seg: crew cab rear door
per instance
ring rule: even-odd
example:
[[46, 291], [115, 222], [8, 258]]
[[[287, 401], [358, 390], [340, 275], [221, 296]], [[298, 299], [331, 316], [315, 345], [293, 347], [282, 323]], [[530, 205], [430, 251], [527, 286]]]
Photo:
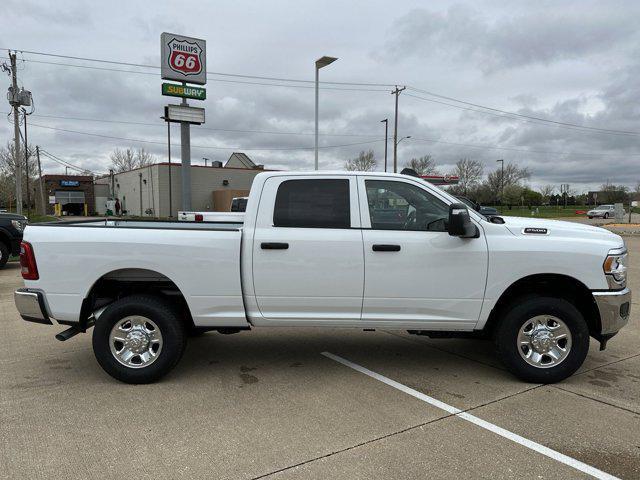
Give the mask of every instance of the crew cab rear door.
[[265, 181], [258, 209], [254, 234], [252, 268], [256, 301], [263, 320], [270, 324], [298, 324], [302, 321], [310, 325], [336, 324], [355, 325], [360, 321], [364, 279], [364, 260], [357, 191], [357, 180], [355, 176], [346, 174], [321, 176], [274, 176]]
[[366, 176], [359, 178], [359, 189], [365, 261], [365, 285], [362, 317], [363, 323], [421, 329], [452, 330], [473, 328], [478, 320], [485, 292], [488, 263], [488, 251], [482, 228], [478, 225], [480, 236], [476, 238], [462, 238], [450, 236], [446, 230], [448, 215], [448, 201], [435, 188], [431, 189], [419, 179]]

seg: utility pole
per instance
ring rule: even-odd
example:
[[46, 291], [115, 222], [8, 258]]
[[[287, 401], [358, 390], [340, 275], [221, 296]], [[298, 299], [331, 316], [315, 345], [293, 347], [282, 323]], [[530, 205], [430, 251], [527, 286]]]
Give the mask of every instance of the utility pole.
[[143, 184], [142, 179], [142, 173], [139, 173], [139, 191], [140, 211], [140, 217], [144, 216], [143, 215], [143, 203], [142, 184]]
[[38, 169], [39, 181], [39, 191], [41, 210], [41, 215], [46, 215], [46, 205], [44, 199], [44, 189], [43, 185], [41, 165], [40, 156], [39, 146], [36, 146], [36, 153]]
[[387, 160], [388, 140], [388, 119], [383, 119], [385, 120], [381, 120], [381, 123], [385, 123], [385, 134], [384, 163], [384, 170], [385, 174], [387, 171]]
[[14, 142], [16, 193], [16, 213], [22, 214], [22, 167], [20, 157], [20, 138], [19, 115], [19, 104], [17, 78], [16, 53], [9, 52], [11, 66], [12, 84], [12, 98], [10, 102], [13, 108], [14, 124]]
[[397, 84], [395, 90], [390, 93], [395, 95], [395, 111], [394, 134], [394, 173], [397, 173], [397, 147], [398, 141], [397, 143], [398, 123], [398, 99], [399, 95], [402, 91], [406, 89], [406, 87], [398, 88]]
[[22, 108], [23, 113], [24, 117], [24, 125], [25, 161], [24, 160], [25, 166], [26, 186], [27, 208], [27, 217], [30, 217], [30, 199], [29, 172], [29, 167], [28, 162], [29, 158], [28, 141], [27, 118], [27, 114], [26, 109]]

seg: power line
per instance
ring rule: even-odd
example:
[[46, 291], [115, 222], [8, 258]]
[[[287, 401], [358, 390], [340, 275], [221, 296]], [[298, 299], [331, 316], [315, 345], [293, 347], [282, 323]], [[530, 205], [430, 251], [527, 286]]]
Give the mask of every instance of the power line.
[[[436, 97], [460, 103], [466, 105], [502, 114], [502, 116], [506, 115], [539, 122], [550, 123], [559, 126], [563, 126], [587, 130], [602, 133], [622, 135], [640, 135], [640, 132], [608, 129], [587, 126], [564, 122], [507, 111], [485, 106], [478, 104], [461, 100], [412, 87], [406, 87], [411, 90]], [[433, 100], [411, 95], [415, 98], [419, 98], [423, 100], [431, 101]], [[488, 113], [481, 110], [473, 110], [482, 113]], [[455, 106], [447, 103], [438, 102], [451, 106]]]
[[405, 93], [406, 96], [413, 98], [422, 100], [433, 103], [445, 105], [459, 109], [497, 117], [541, 126], [555, 128], [561, 128], [578, 132], [580, 133], [593, 135], [598, 133], [603, 134], [605, 133], [610, 135], [629, 136], [629, 133], [595, 132], [578, 127], [573, 127], [553, 124], [515, 117], [508, 115], [486, 111], [474, 108], [457, 105], [437, 100], [426, 98], [408, 93]]
[[[32, 116], [37, 117], [57, 119], [77, 121], [83, 121], [118, 124], [134, 125], [158, 127], [164, 128], [164, 122], [160, 123], [141, 122], [120, 120], [113, 120], [79, 117], [61, 116], [53, 115], [33, 114]], [[217, 131], [223, 132], [242, 133], [271, 134], [278, 135], [290, 135], [313, 136], [315, 133], [305, 132], [277, 131], [255, 130], [229, 129], [206, 127], [200, 126], [198, 130]], [[353, 134], [345, 133], [341, 134], [335, 133], [321, 133], [320, 136], [331, 137], [363, 137], [378, 138], [380, 135], [364, 134]]]
[[[160, 70], [161, 67], [154, 65], [133, 63], [92, 58], [88, 57], [82, 57], [65, 55], [34, 51], [22, 50], [15, 50], [21, 53], [59, 58], [108, 64]], [[314, 80], [299, 79], [279, 77], [275, 77], [232, 73], [207, 71], [207, 75], [212, 75], [237, 78], [254, 79], [274, 81], [282, 81], [307, 84], [315, 84]], [[393, 87], [393, 84], [358, 82], [346, 82], [324, 81], [322, 83], [334, 85], [338, 85], [378, 87]], [[0, 48], [0, 50], [9, 50], [5, 48]]]
[[[74, 130], [60, 128], [30, 123], [31, 126], [57, 131], [97, 137], [101, 138], [112, 139], [141, 143], [162, 145], [166, 146], [166, 142], [121, 137]], [[308, 147], [265, 148], [222, 147], [212, 146], [192, 145], [193, 148], [206, 149], [237, 151], [284, 151], [307, 150], [313, 150], [314, 146]], [[335, 145], [327, 145], [319, 147], [324, 149], [345, 147], [368, 144], [384, 141], [383, 139]]]
[[[438, 98], [451, 101], [480, 109], [475, 111], [482, 113], [494, 112], [504, 115], [545, 123], [602, 133], [618, 135], [640, 135], [640, 132], [601, 128], [575, 124], [503, 110], [463, 100], [414, 87], [408, 86], [410, 90]], [[161, 69], [155, 65], [133, 63], [75, 56], [63, 55], [36, 51], [18, 50], [22, 53], [74, 60], [94, 62], [105, 64], [118, 65], [140, 68]], [[240, 74], [217, 72], [207, 72], [207, 75], [271, 81], [282, 81], [303, 84], [313, 84], [313, 80]], [[394, 84], [355, 82], [326, 82], [320, 82], [329, 85], [338, 85], [376, 87], [394, 87]], [[291, 85], [284, 85], [264, 84], [271, 86], [293, 86]], [[146, 72], [124, 71], [128, 73], [144, 73]], [[414, 96], [428, 102], [432, 100]], [[98, 67], [80, 66], [82, 68], [96, 68]], [[442, 103], [449, 106], [456, 107], [454, 104]], [[64, 66], [79, 66], [70, 64]]]
[[[604, 153], [582, 152], [555, 151], [531, 149], [526, 149], [487, 144], [473, 144], [432, 139], [412, 136], [412, 141], [420, 141], [424, 142], [481, 149], [500, 150], [532, 154], [559, 155], [620, 157], [640, 156], [640, 153]], [[35, 124], [33, 122], [29, 125], [51, 130], [110, 139], [151, 144], [166, 145], [166, 142], [121, 137], [61, 128]], [[193, 148], [237, 151], [282, 151], [311, 150], [315, 147], [258, 148], [224, 147], [193, 145]], [[385, 141], [382, 139], [335, 145], [320, 146], [319, 148], [336, 148], [370, 144]]]
[[554, 151], [540, 150], [524, 149], [513, 147], [505, 147], [496, 145], [478, 144], [472, 144], [446, 141], [424, 138], [415, 137], [411, 136], [412, 141], [422, 141], [430, 143], [436, 143], [449, 145], [483, 149], [502, 150], [537, 154], [560, 155], [591, 156], [610, 156], [619, 157], [640, 156], [640, 153], [622, 153], [618, 154], [614, 153], [600, 153], [576, 152]]
[[[106, 71], [122, 73], [157, 76], [157, 72], [149, 72], [111, 68], [99, 67], [88, 65], [71, 64], [54, 62], [49, 62], [23, 58], [22, 61], [32, 63], [85, 69], [101, 71]], [[226, 83], [253, 85], [275, 87], [313, 89], [315, 86], [294, 84], [270, 83], [214, 78], [208, 77], [208, 81]], [[320, 88], [324, 90], [343, 91], [372, 92], [388, 92], [386, 90], [375, 88], [357, 88], [339, 87], [321, 86]]]
[[89, 173], [96, 174], [88, 169], [80, 167], [58, 157], [41, 148], [40, 149], [40, 153], [45, 155], [46, 157], [63, 166], [85, 173], [87, 172]]

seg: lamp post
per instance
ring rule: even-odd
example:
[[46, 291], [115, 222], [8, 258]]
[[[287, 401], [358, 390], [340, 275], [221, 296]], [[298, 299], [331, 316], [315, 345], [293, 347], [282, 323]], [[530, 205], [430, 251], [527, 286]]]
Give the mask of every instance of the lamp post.
[[387, 156], [388, 136], [388, 119], [385, 119], [380, 121], [381, 123], [385, 123], [385, 135], [384, 164], [384, 171], [386, 174], [387, 170]]
[[501, 163], [501, 182], [500, 180], [501, 186], [501, 191], [500, 198], [501, 206], [503, 202], [504, 188], [504, 159], [500, 159], [495, 161]]
[[318, 121], [319, 117], [318, 113], [319, 101], [319, 70], [324, 67], [332, 63], [338, 59], [334, 57], [323, 56], [315, 62], [315, 170], [318, 171]]

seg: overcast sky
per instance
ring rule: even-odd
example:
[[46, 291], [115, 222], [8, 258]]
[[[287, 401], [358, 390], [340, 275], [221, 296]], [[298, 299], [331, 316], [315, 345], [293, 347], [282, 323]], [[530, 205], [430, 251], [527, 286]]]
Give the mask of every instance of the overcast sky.
[[[489, 172], [500, 158], [532, 169], [531, 185], [570, 183], [578, 192], [608, 181], [634, 186], [640, 179], [640, 136], [618, 132], [640, 132], [640, 1], [539, 1], [535, 2], [353, 1], [161, 2], [4, 1], [0, 22], [0, 47], [153, 65], [160, 65], [160, 33], [166, 31], [207, 39], [207, 71], [313, 80], [315, 59], [326, 54], [340, 59], [320, 72], [322, 81], [407, 85], [426, 92], [408, 89], [400, 95], [399, 136], [413, 136], [399, 145], [399, 163], [431, 153], [442, 172], [449, 172], [461, 156], [482, 160]], [[32, 91], [36, 102], [28, 138], [53, 154], [95, 172], [107, 172], [113, 148], [144, 147], [166, 162], [166, 127], [160, 118], [162, 106], [177, 99], [160, 96], [160, 76], [157, 70], [69, 60], [24, 53], [19, 55], [19, 84]], [[313, 169], [314, 90], [311, 85], [243, 79], [237, 80], [275, 84], [230, 83], [233, 78], [210, 75], [205, 102], [191, 101], [206, 108], [206, 125], [192, 127], [192, 161], [225, 160], [233, 150], [245, 151], [254, 161], [272, 169]], [[321, 168], [339, 168], [362, 149], [374, 149], [380, 170], [384, 160], [384, 118], [389, 118], [391, 136], [394, 104], [389, 87], [361, 86], [333, 88], [320, 91]], [[518, 120], [425, 93], [433, 93], [489, 107], [570, 124], [617, 131], [608, 133], [528, 120]], [[12, 124], [0, 121], [0, 139], [3, 145], [13, 137]], [[45, 64], [33, 61], [70, 64], [129, 71], [121, 72]], [[179, 159], [179, 129], [173, 127], [174, 159]], [[49, 129], [45, 127], [132, 139], [119, 140]], [[46, 173], [60, 172], [64, 169], [47, 160], [44, 164]], [[2, 74], [2, 88], [9, 86], [10, 78]]]

